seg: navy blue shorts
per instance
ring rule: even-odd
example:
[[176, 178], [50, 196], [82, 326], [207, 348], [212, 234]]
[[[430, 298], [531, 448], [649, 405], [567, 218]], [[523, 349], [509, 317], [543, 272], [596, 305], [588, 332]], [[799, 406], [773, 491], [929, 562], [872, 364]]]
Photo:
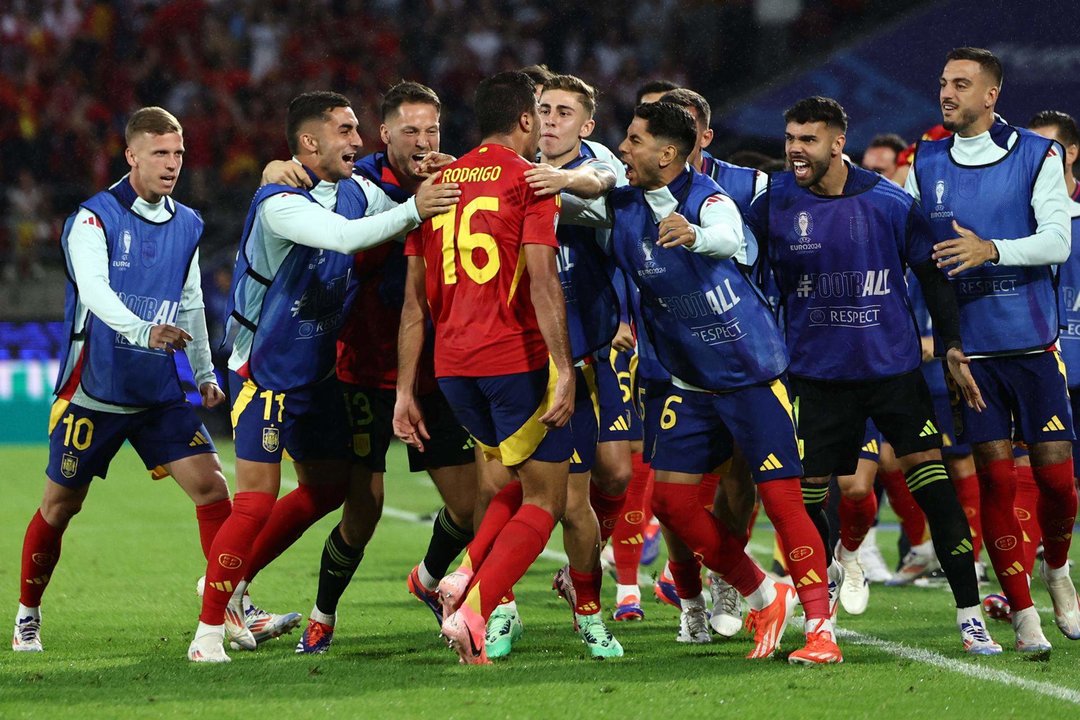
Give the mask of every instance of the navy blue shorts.
[[460, 423], [473, 437], [489, 459], [496, 459], [509, 468], [531, 459], [547, 462], [564, 462], [573, 454], [573, 438], [570, 424], [550, 430], [538, 420], [548, 409], [555, 388], [555, 374], [548, 366], [535, 371], [488, 377], [446, 377], [438, 379], [439, 386]]
[[633, 392], [637, 362], [637, 356], [633, 351], [619, 352], [610, 347], [609, 351], [596, 353], [595, 358], [596, 377], [599, 394], [599, 442], [642, 439], [641, 418], [634, 406]]
[[299, 462], [322, 460], [346, 459], [350, 457], [351, 435], [342, 392], [337, 379], [331, 376], [309, 387], [288, 393], [280, 393], [260, 387], [253, 381], [230, 371], [229, 381], [232, 404], [232, 422], [237, 458], [255, 462], [279, 464], [283, 458]]
[[862, 446], [859, 453], [859, 458], [868, 460], [874, 462], [879, 462], [880, 458], [881, 443], [883, 442], [883, 437], [874, 424], [872, 420], [868, 419], [866, 423], [866, 428]]
[[738, 446], [747, 460], [754, 482], [802, 476], [802, 466], [792, 404], [785, 380], [777, 379], [772, 382], [723, 393], [684, 390], [673, 385], [660, 411], [658, 436], [651, 464], [654, 470], [697, 474], [710, 472], [732, 455], [734, 444]]
[[571, 456], [570, 473], [583, 473], [591, 471], [595, 462], [599, 417], [597, 373], [594, 365], [575, 368], [576, 383], [575, 408], [570, 423], [573, 436], [573, 452]]
[[651, 464], [656, 448], [660, 418], [664, 403], [672, 387], [670, 381], [655, 381], [641, 379], [637, 386], [638, 398], [638, 412], [641, 419], [643, 440], [643, 462]]
[[73, 489], [83, 487], [95, 477], [105, 478], [111, 461], [127, 439], [155, 480], [166, 477], [165, 464], [190, 456], [217, 452], [208, 432], [190, 403], [184, 400], [132, 414], [122, 414], [91, 410], [58, 398], [54, 403], [50, 414], [49, 459], [46, 474], [54, 482]]
[[956, 430], [960, 441], [971, 444], [999, 440], [1019, 439], [1028, 444], [1075, 439], [1072, 406], [1068, 392], [1064, 365], [1057, 351], [1025, 355], [972, 359], [970, 366], [972, 375], [980, 389], [987, 408], [979, 413], [967, 407], [955, 385], [950, 381], [953, 407], [959, 410]]
[[[341, 382], [352, 438], [351, 444], [354, 463], [364, 466], [373, 473], [384, 473], [386, 469], [386, 455], [394, 437], [392, 424], [396, 395], [395, 389], [371, 388]], [[458, 422], [442, 393], [436, 391], [417, 397], [430, 438], [424, 441], [424, 452], [407, 445], [410, 472], [420, 472], [441, 467], [466, 465], [475, 461], [474, 440]]]

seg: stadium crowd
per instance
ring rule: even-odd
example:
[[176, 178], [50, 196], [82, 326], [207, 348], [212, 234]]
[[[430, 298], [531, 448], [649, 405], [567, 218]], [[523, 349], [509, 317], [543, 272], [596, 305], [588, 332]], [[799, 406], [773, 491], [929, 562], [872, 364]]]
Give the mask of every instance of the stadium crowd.
[[206, 209], [216, 197], [215, 212], [206, 214], [205, 267], [217, 264], [229, 252], [262, 163], [287, 151], [281, 128], [286, 101], [308, 87], [333, 87], [354, 99], [366, 148], [379, 150], [377, 109], [382, 91], [401, 78], [423, 78], [456, 108], [443, 119], [448, 152], [463, 152], [475, 139], [468, 110], [476, 83], [491, 72], [542, 62], [587, 79], [601, 90], [597, 139], [617, 146], [618, 130], [632, 113], [637, 85], [646, 77], [665, 77], [700, 89], [709, 98], [728, 97], [749, 90], [776, 71], [790, 55], [821, 54], [860, 28], [911, 5], [897, 0], [736, 0], [721, 3], [636, 0], [617, 4], [537, 1], [317, 0], [312, 2], [180, 0], [13, 0], [0, 7], [0, 191], [0, 265], [8, 282], [35, 275], [38, 264], [60, 265], [55, 241], [70, 207], [123, 169], [123, 124], [135, 107], [157, 105], [172, 109], [189, 133], [183, 191], [193, 208]]

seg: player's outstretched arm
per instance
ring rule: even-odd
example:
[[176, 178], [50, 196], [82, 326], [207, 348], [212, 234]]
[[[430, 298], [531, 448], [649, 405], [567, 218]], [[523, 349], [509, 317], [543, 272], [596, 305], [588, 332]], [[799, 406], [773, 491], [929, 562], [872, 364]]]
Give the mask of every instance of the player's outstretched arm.
[[548, 411], [540, 418], [541, 422], [550, 427], [561, 427], [569, 421], [574, 409], [575, 382], [567, 326], [565, 303], [562, 287], [557, 274], [554, 247], [532, 243], [521, 245], [530, 278], [531, 301], [534, 307], [539, 327], [558, 375], [554, 397]]
[[291, 187], [308, 189], [312, 187], [312, 181], [301, 164], [292, 160], [286, 161], [272, 160], [265, 166], [261, 177], [260, 186], [264, 186], [268, 184], [283, 184]]
[[421, 220], [449, 209], [456, 201], [460, 193], [457, 184], [431, 185], [434, 176], [422, 185], [416, 196], [401, 204], [365, 217], [350, 220], [299, 195], [292, 193], [282, 193], [266, 199], [259, 208], [259, 218], [271, 232], [296, 244], [348, 254], [371, 248], [405, 234], [419, 225]]
[[583, 199], [571, 194], [560, 195], [561, 201], [560, 216], [559, 221], [561, 225], [573, 225], [597, 228], [611, 228], [613, 223], [606, 196], [589, 200]]
[[396, 400], [393, 421], [394, 434], [404, 442], [423, 451], [423, 440], [430, 439], [415, 394], [416, 380], [425, 337], [425, 314], [426, 300], [424, 259], [420, 256], [409, 256], [407, 260], [407, 270], [404, 302], [398, 336], [398, 366]]
[[563, 192], [587, 199], [599, 198], [615, 186], [616, 174], [602, 164], [586, 163], [572, 169], [556, 168], [548, 164], [541, 163], [528, 170], [524, 174], [526, 180], [537, 196], [552, 195]]

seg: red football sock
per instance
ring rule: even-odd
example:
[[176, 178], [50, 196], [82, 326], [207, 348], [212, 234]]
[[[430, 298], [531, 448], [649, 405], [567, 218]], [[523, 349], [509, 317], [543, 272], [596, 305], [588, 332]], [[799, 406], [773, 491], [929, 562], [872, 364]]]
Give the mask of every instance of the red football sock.
[[523, 490], [520, 481], [512, 480], [490, 502], [483, 516], [473, 539], [466, 548], [463, 558], [463, 563], [475, 571], [479, 569], [498, 536], [522, 506]]
[[919, 507], [907, 486], [903, 471], [879, 471], [878, 477], [881, 481], [887, 495], [890, 505], [900, 520], [901, 527], [910, 544], [914, 546], [921, 544], [927, 539], [927, 528], [925, 516]]
[[24, 537], [22, 552], [20, 603], [27, 607], [39, 607], [44, 592], [60, 556], [63, 531], [48, 524], [38, 509], [33, 516], [27, 527]]
[[520, 579], [546, 546], [555, 522], [550, 513], [536, 505], [524, 504], [504, 526], [473, 579], [465, 602], [486, 620], [514, 584]]
[[346, 487], [344, 483], [328, 484], [302, 484], [277, 501], [269, 518], [256, 539], [250, 555], [250, 567], [244, 578], [251, 582], [258, 572], [284, 552], [313, 524], [330, 512], [341, 506], [345, 499]]
[[218, 532], [212, 544], [207, 569], [200, 621], [210, 625], [222, 625], [225, 608], [237, 584], [246, 576], [253, 543], [270, 516], [276, 500], [273, 494], [249, 491], [235, 493], [232, 511]]
[[980, 509], [980, 497], [978, 477], [974, 474], [959, 478], [953, 478], [954, 487], [958, 498], [968, 520], [971, 532], [973, 548], [973, 557], [978, 561], [980, 557], [983, 544], [983, 532]]
[[980, 503], [986, 547], [999, 582], [1014, 612], [1031, 607], [1033, 603], [1028, 585], [1021, 528], [1014, 511], [1016, 488], [1016, 478], [1013, 458], [1008, 458], [992, 462], [977, 471], [980, 487]]
[[681, 598], [689, 599], [698, 597], [703, 592], [703, 587], [701, 575], [701, 565], [695, 560], [682, 562], [669, 559], [667, 565], [676, 589], [676, 594]]
[[741, 539], [734, 538], [718, 519], [711, 515], [702, 505], [698, 486], [672, 483], [657, 482], [654, 488], [653, 509], [662, 524], [671, 530], [701, 558], [702, 564], [720, 575], [745, 596], [756, 590], [765, 576], [745, 552]]
[[218, 531], [230, 514], [232, 506], [230, 499], [226, 498], [219, 501], [195, 507], [202, 550], [205, 558], [209, 559], [211, 546]]
[[645, 531], [649, 521], [653, 482], [651, 468], [643, 462], [641, 453], [633, 453], [632, 458], [632, 474], [621, 513], [616, 522], [611, 538], [615, 562], [617, 583], [625, 585], [637, 585], [637, 577], [644, 541]]
[[581, 615], [591, 615], [600, 612], [600, 590], [602, 579], [602, 570], [598, 568], [591, 572], [579, 572], [571, 567], [569, 573], [574, 589], [576, 597], [575, 613]]
[[1073, 483], [1073, 462], [1071, 458], [1061, 463], [1033, 468], [1038, 487], [1037, 515], [1044, 550], [1043, 557], [1049, 567], [1056, 568], [1063, 566], [1068, 560], [1072, 529], [1077, 515], [1078, 501], [1076, 489]]
[[786, 565], [808, 619], [829, 618], [829, 607], [825, 548], [819, 532], [805, 509], [800, 481], [796, 478], [771, 480], [759, 483], [757, 488], [765, 512], [776, 529], [776, 535], [785, 554]]
[[699, 487], [699, 499], [705, 509], [711, 512], [713, 508], [715, 501], [716, 492], [721, 478], [719, 474], [711, 473], [704, 473]]
[[849, 552], [854, 552], [858, 549], [874, 521], [877, 511], [877, 499], [872, 491], [866, 496], [860, 499], [852, 499], [842, 495], [839, 504], [840, 534], [841, 545]]
[[628, 490], [617, 496], [611, 496], [601, 493], [595, 484], [590, 483], [590, 502], [599, 522], [601, 543], [606, 542], [612, 535], [621, 512], [627, 495]]
[[754, 504], [750, 515], [747, 530], [747, 540], [751, 536], [756, 523], [757, 518], [761, 509], [761, 504], [760, 499], [757, 499]]
[[1040, 494], [1033, 469], [1030, 465], [1017, 465], [1015, 469], [1017, 482], [1016, 487], [1016, 496], [1014, 502], [1014, 510], [1022, 531], [1021, 536], [1024, 544], [1025, 568], [1029, 575], [1033, 575], [1038, 546], [1041, 541], [1042, 532], [1039, 526], [1038, 509]]

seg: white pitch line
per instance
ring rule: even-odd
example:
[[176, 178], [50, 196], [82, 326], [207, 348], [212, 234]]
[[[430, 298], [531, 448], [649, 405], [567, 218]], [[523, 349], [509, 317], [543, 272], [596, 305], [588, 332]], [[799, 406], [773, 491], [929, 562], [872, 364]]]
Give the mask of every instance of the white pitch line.
[[931, 651], [885, 640], [872, 636], [849, 630], [838, 628], [837, 633], [839, 637], [859, 645], [869, 646], [899, 657], [951, 671], [974, 679], [1016, 687], [1045, 696], [1074, 704], [1080, 706], [1080, 691], [1018, 676], [1011, 673], [953, 659]]
[[[837, 636], [856, 644], [875, 648], [898, 657], [933, 666], [963, 675], [973, 679], [1013, 686], [1041, 695], [1080, 706], [1080, 691], [1021, 677], [1005, 671], [988, 668], [950, 658], [929, 650], [904, 645], [843, 628], [836, 628]], [[423, 515], [384, 505], [383, 516], [413, 523], [425, 524], [430, 520]], [[559, 563], [565, 563], [569, 560], [564, 553], [545, 548], [540, 557]], [[754, 553], [771, 553], [773, 548], [750, 542], [746, 547]], [[296, 488], [296, 481], [282, 478], [282, 488]], [[232, 463], [222, 461], [222, 466], [231, 472], [235, 469]]]

